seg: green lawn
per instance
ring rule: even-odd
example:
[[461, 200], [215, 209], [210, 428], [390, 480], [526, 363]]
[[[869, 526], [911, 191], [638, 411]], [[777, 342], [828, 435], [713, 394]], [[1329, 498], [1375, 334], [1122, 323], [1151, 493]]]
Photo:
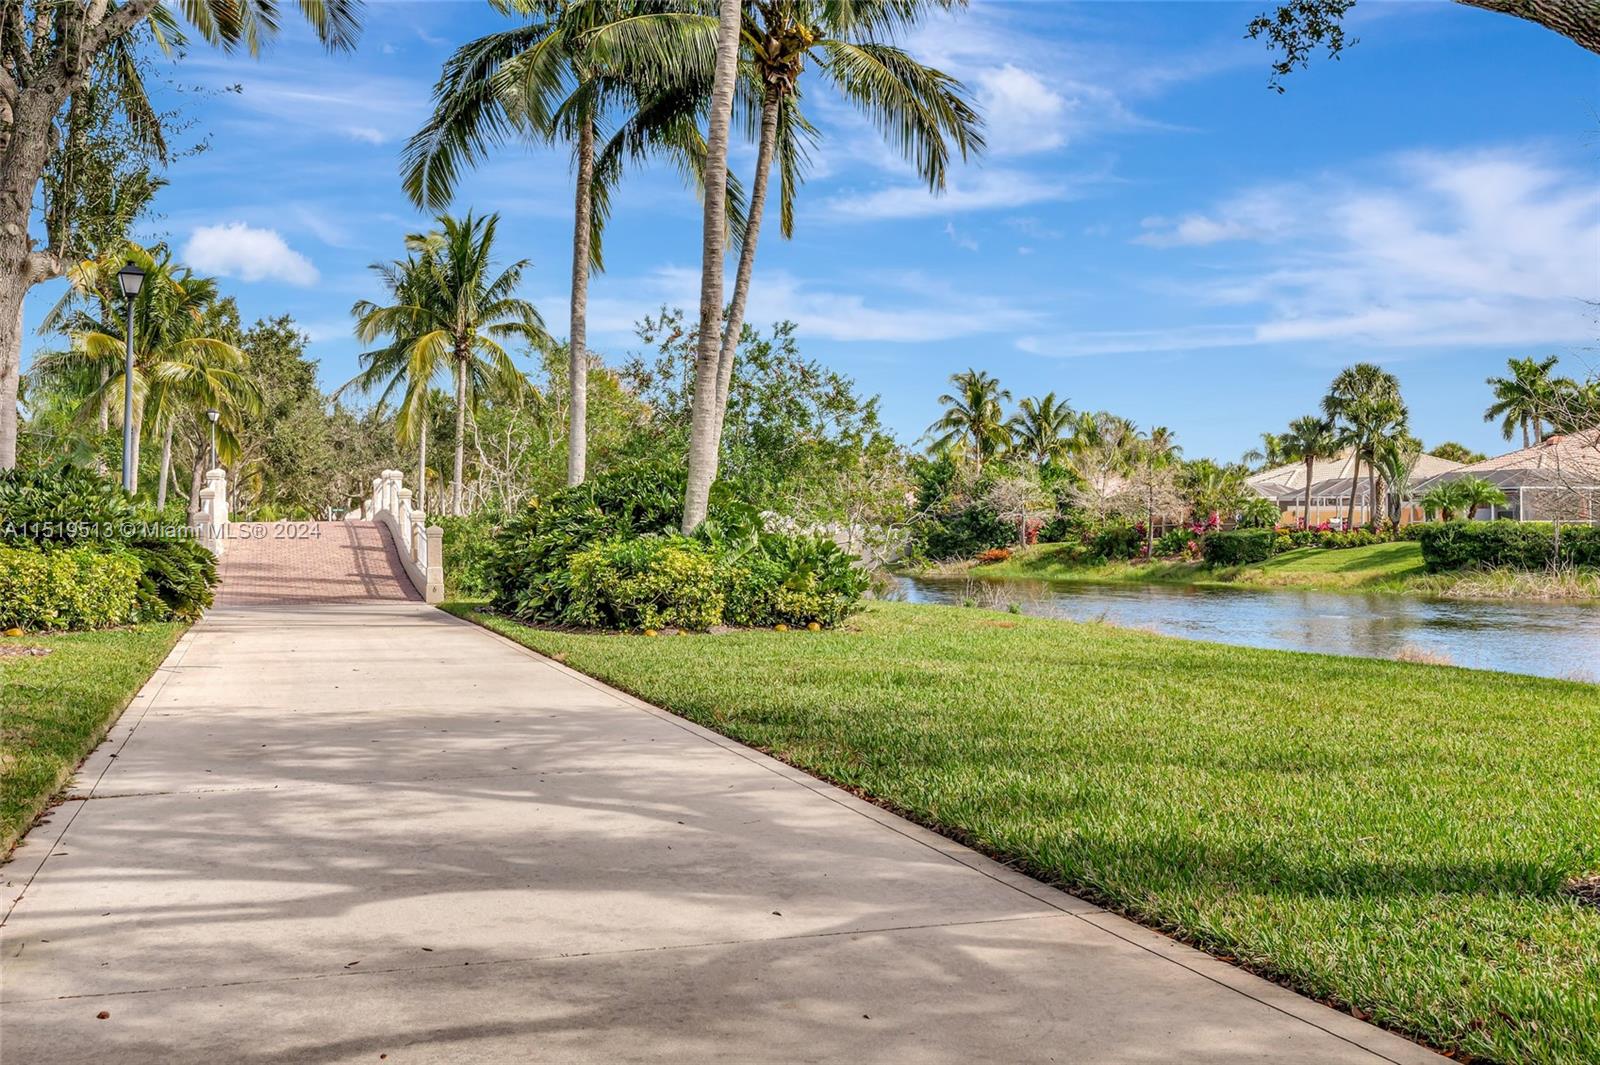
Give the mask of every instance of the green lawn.
[[186, 625], [165, 622], [98, 632], [0, 638], [8, 646], [23, 645], [49, 647], [52, 653], [43, 657], [0, 656], [0, 857], [6, 854], [85, 755], [100, 742], [110, 725], [175, 643]]
[[1600, 911], [1562, 892], [1568, 879], [1600, 870], [1600, 687], [1490, 672], [1231, 647], [970, 609], [877, 603], [840, 631], [655, 638], [540, 631], [484, 615], [476, 620], [619, 687], [880, 801], [1161, 929], [1440, 1047], [1504, 1062], [1600, 1062]]
[[1212, 568], [1198, 562], [1086, 563], [1074, 557], [1076, 548], [1052, 543], [1020, 551], [1006, 562], [986, 565], [958, 564], [949, 571], [979, 577], [1090, 581], [1222, 584], [1257, 587], [1303, 587], [1328, 589], [1403, 590], [1409, 580], [1424, 575], [1420, 546], [1414, 542], [1397, 542], [1345, 549], [1302, 548], [1283, 553], [1263, 563], [1245, 566]]

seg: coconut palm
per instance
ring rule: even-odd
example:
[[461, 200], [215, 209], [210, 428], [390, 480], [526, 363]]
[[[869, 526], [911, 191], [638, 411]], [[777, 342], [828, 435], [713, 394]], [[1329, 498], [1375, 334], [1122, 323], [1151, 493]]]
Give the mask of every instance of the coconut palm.
[[1562, 391], [1577, 387], [1569, 378], [1552, 377], [1551, 372], [1559, 361], [1555, 355], [1540, 360], [1529, 357], [1507, 359], [1509, 377], [1488, 377], [1485, 382], [1493, 391], [1495, 402], [1484, 413], [1484, 421], [1500, 420], [1500, 428], [1504, 439], [1511, 440], [1514, 432], [1520, 427], [1524, 449], [1545, 438], [1544, 423], [1552, 419], [1558, 396]]
[[1010, 447], [1012, 451], [1028, 456], [1035, 466], [1041, 467], [1061, 461], [1067, 454], [1070, 444], [1070, 434], [1077, 417], [1065, 401], [1058, 401], [1053, 391], [1040, 398], [1027, 397], [1020, 402], [1018, 411], [1007, 424], [1012, 440]]
[[[703, 14], [641, 2], [598, 3], [561, 0], [522, 0], [507, 6], [531, 16], [525, 25], [467, 42], [447, 60], [434, 90], [435, 112], [407, 144], [403, 169], [404, 188], [415, 203], [441, 209], [449, 202], [460, 173], [513, 133], [573, 145], [575, 176], [568, 347], [570, 385], [567, 483], [581, 484], [586, 474], [588, 352], [585, 344], [589, 273], [603, 267], [602, 235], [612, 189], [620, 178], [622, 158], [661, 148], [671, 149], [696, 177], [705, 152], [693, 119], [701, 107], [713, 66], [715, 21]], [[608, 118], [621, 118], [619, 128], [610, 140], [602, 127]]]
[[1401, 523], [1403, 516], [1403, 503], [1410, 491], [1411, 479], [1422, 454], [1421, 444], [1408, 434], [1402, 434], [1394, 438], [1382, 441], [1377, 450], [1375, 466], [1384, 485], [1387, 499], [1386, 514], [1397, 525]]
[[748, 64], [745, 76], [759, 105], [756, 160], [746, 228], [719, 354], [717, 385], [717, 437], [721, 431], [763, 217], [770, 174], [776, 160], [779, 177], [780, 231], [786, 237], [792, 236], [794, 199], [806, 165], [806, 146], [814, 131], [800, 111], [800, 80], [808, 62], [839, 96], [861, 110], [917, 171], [932, 192], [942, 192], [953, 153], [964, 159], [982, 150], [981, 121], [961, 81], [921, 63], [887, 41], [920, 21], [930, 10], [951, 5], [920, 0], [858, 4], [829, 4], [808, 0], [764, 0], [747, 6], [740, 33]]
[[1409, 415], [1401, 399], [1397, 377], [1370, 363], [1359, 363], [1340, 372], [1331, 384], [1322, 404], [1324, 413], [1335, 425], [1340, 447], [1349, 447], [1353, 453], [1351, 489], [1347, 525], [1353, 526], [1362, 459], [1371, 459], [1382, 439], [1404, 429]]
[[420, 430], [427, 385], [447, 366], [454, 376], [455, 415], [451, 513], [461, 515], [467, 410], [486, 389], [496, 386], [513, 390], [527, 386], [501, 341], [515, 338], [541, 350], [551, 343], [537, 309], [514, 294], [529, 260], [520, 260], [495, 274], [493, 247], [499, 215], [475, 217], [470, 213], [460, 220], [441, 213], [438, 229], [405, 238], [410, 257], [393, 265], [392, 274], [379, 270], [397, 302], [384, 307], [362, 300], [351, 309], [358, 319], [358, 335], [368, 342], [387, 335], [392, 343], [367, 362], [373, 385], [386, 376], [394, 383], [403, 363], [408, 397], [402, 404], [409, 435]]
[[[180, 416], [209, 408], [219, 410], [219, 445], [233, 449], [239, 418], [259, 404], [258, 394], [245, 373], [247, 356], [228, 340], [207, 334], [204, 311], [216, 300], [216, 283], [174, 263], [165, 247], [148, 250], [128, 244], [125, 257], [145, 271], [146, 279], [133, 305], [133, 453], [137, 458], [146, 424], [163, 434], [158, 500], [163, 504], [170, 467], [172, 434]], [[106, 415], [120, 414], [126, 376], [127, 320], [123, 313], [108, 292], [96, 290], [93, 298], [63, 311], [59, 323], [73, 339], [70, 351], [41, 357], [33, 373], [43, 381], [77, 381], [83, 386], [77, 418], [84, 427]], [[108, 284], [113, 274], [104, 263], [79, 271], [79, 283]], [[136, 493], [138, 469], [133, 470]]]
[[1001, 387], [997, 379], [983, 371], [970, 369], [950, 376], [955, 391], [940, 396], [938, 402], [947, 408], [944, 414], [928, 428], [930, 434], [938, 433], [931, 446], [936, 450], [964, 447], [968, 449], [980, 470], [985, 461], [1003, 449], [1008, 437], [1007, 424], [1003, 416], [1002, 404], [1011, 398], [1011, 393]]
[[1333, 457], [1338, 451], [1338, 439], [1331, 420], [1313, 415], [1297, 418], [1291, 422], [1286, 433], [1279, 438], [1285, 457], [1290, 460], [1304, 462], [1306, 477], [1302, 523], [1303, 527], [1309, 527], [1311, 510], [1311, 495], [1315, 463], [1319, 460]]

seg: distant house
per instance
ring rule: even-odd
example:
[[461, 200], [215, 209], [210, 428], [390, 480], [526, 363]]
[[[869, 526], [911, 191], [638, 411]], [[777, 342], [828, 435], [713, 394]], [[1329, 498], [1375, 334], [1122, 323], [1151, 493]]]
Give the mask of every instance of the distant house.
[[1512, 518], [1518, 520], [1600, 522], [1600, 426], [1576, 433], [1551, 436], [1533, 446], [1440, 473], [1417, 486], [1418, 494], [1433, 486], [1459, 477], [1474, 476], [1487, 480], [1499, 487], [1509, 499], [1506, 506], [1480, 509], [1476, 518]]
[[[1347, 450], [1329, 459], [1316, 460], [1311, 469], [1310, 515], [1305, 515], [1307, 468], [1304, 462], [1291, 463], [1263, 471], [1250, 477], [1246, 482], [1256, 493], [1275, 502], [1286, 521], [1306, 518], [1306, 524], [1313, 527], [1326, 522], [1338, 525], [1348, 517], [1353, 487], [1355, 496], [1355, 523], [1359, 525], [1371, 522], [1373, 502], [1370, 498], [1372, 479], [1366, 463], [1361, 464], [1359, 480], [1352, 486], [1355, 459], [1353, 450]], [[1463, 468], [1460, 464], [1429, 454], [1422, 454], [1413, 473], [1411, 488], [1402, 502], [1402, 522], [1422, 521], [1424, 514], [1417, 501], [1424, 490], [1420, 484]]]

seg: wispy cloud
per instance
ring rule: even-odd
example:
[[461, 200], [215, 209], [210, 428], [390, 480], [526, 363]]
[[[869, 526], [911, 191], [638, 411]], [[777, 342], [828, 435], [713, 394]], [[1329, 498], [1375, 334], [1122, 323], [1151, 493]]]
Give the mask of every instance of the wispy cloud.
[[242, 222], [198, 227], [192, 234], [183, 248], [182, 259], [197, 271], [231, 277], [248, 282], [274, 280], [300, 286], [314, 285], [320, 276], [310, 260], [290, 247], [276, 230], [254, 228]]
[[1066, 200], [1080, 196], [1093, 179], [1072, 180], [1011, 169], [989, 169], [972, 171], [953, 176], [942, 195], [930, 195], [924, 184], [899, 183], [864, 192], [840, 194], [825, 201], [824, 210], [836, 216], [860, 219], [902, 219], [964, 212], [1016, 208], [1045, 202]]

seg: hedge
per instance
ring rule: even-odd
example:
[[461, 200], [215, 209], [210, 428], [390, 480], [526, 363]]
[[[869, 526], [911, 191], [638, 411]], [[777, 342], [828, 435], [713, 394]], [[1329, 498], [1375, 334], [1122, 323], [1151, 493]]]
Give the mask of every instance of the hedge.
[[37, 630], [94, 629], [138, 620], [143, 564], [139, 558], [124, 551], [107, 551], [91, 547], [46, 548], [0, 546], [0, 626]]
[[[1423, 558], [1428, 571], [1435, 572], [1476, 566], [1535, 570], [1549, 567], [1557, 558], [1555, 528], [1549, 523], [1522, 523], [1510, 521], [1473, 522], [1464, 520], [1425, 525], [1420, 540]], [[1560, 532], [1560, 562], [1565, 565], [1600, 566], [1600, 528], [1583, 525], [1562, 525]]]
[[1270, 558], [1276, 549], [1277, 534], [1271, 529], [1251, 529], [1213, 532], [1204, 537], [1202, 543], [1202, 554], [1206, 563], [1213, 566], [1228, 566], [1263, 562]]

